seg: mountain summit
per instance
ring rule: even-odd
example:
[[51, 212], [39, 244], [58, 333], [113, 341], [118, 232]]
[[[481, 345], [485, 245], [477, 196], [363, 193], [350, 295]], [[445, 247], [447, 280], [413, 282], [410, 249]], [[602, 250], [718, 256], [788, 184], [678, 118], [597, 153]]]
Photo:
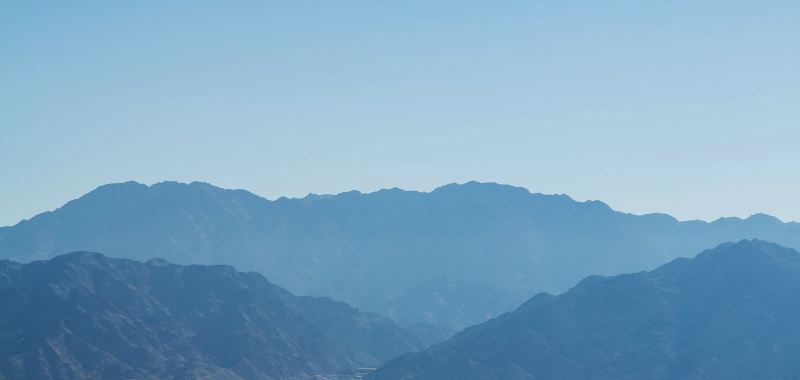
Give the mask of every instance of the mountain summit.
[[744, 240], [737, 243], [728, 243], [702, 253], [691, 259], [677, 259], [653, 271], [609, 277], [589, 277], [567, 292], [558, 296], [539, 294], [512, 312], [464, 331], [453, 338], [422, 353], [410, 354], [389, 362], [368, 378], [397, 380], [498, 379], [510, 380], [559, 378], [565, 379], [792, 379], [800, 377], [799, 347], [800, 335], [800, 255], [797, 251], [759, 240]]

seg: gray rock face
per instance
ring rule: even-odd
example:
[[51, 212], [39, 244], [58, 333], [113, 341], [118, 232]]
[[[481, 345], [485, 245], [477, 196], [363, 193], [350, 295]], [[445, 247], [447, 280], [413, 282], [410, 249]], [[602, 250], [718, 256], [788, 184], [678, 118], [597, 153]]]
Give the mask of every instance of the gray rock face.
[[512, 312], [457, 334], [454, 338], [421, 353], [405, 355], [386, 364], [367, 378], [378, 379], [505, 379], [795, 379], [800, 377], [800, 325], [800, 252], [770, 243], [754, 240], [725, 244], [700, 254], [694, 259], [677, 259], [653, 271], [604, 278], [597, 276], [588, 278], [569, 291], [558, 296], [539, 294]]
[[[111, 256], [145, 260], [156, 257], [183, 264], [230, 264], [241, 270], [256, 271], [296, 294], [332, 297], [363, 309], [396, 316], [406, 322], [436, 322], [455, 327], [481, 322], [508, 310], [505, 302], [482, 303], [487, 288], [498, 294], [533, 294], [540, 291], [562, 292], [587, 275], [608, 275], [652, 269], [677, 257], [687, 256], [725, 241], [759, 238], [800, 249], [800, 226], [760, 214], [747, 219], [728, 218], [709, 223], [697, 221], [681, 222], [662, 214], [638, 216], [617, 212], [600, 202], [576, 202], [566, 196], [533, 194], [522, 188], [488, 183], [451, 184], [427, 193], [391, 189], [368, 194], [352, 192], [335, 195], [269, 201], [242, 190], [225, 190], [203, 183], [184, 184], [169, 182], [148, 186], [131, 182], [104, 186], [52, 212], [44, 213], [11, 227], [0, 228], [0, 256], [24, 262], [78, 250], [102, 252]], [[445, 275], [460, 285], [455, 293], [429, 286], [430, 279]], [[461, 299], [477, 300], [465, 305]]]
[[179, 266], [158, 259], [145, 263], [122, 259], [111, 259], [96, 253], [74, 253], [28, 264], [0, 260], [0, 379], [105, 379], [126, 378], [149, 379], [181, 378], [236, 379], [306, 379], [320, 373], [334, 373], [360, 367], [371, 367], [400, 354], [426, 347], [437, 336], [428, 331], [421, 335], [376, 315], [361, 312], [342, 303], [323, 298], [297, 297], [272, 284], [256, 273], [241, 273], [228, 266]]

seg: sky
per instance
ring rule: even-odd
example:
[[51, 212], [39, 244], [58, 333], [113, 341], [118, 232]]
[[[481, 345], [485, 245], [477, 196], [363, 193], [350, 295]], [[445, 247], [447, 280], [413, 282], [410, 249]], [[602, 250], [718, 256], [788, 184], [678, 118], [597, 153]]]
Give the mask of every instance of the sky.
[[396, 187], [427, 191], [447, 183], [474, 180], [514, 184], [535, 192], [567, 194], [578, 200], [600, 199], [618, 210], [636, 213], [665, 212], [682, 219], [712, 219], [764, 212], [786, 220], [800, 220], [800, 2], [794, 1], [394, 1], [134, 1], [1, 1], [0, 5], [0, 227], [60, 206], [102, 184], [132, 180], [150, 184], [164, 180], [205, 181], [226, 188], [243, 188], [268, 198]]

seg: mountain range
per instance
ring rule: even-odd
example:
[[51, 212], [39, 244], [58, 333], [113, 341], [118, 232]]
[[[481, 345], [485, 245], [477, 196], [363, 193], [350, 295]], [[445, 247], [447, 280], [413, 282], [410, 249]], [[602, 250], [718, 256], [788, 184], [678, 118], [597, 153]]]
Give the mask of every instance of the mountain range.
[[142, 260], [161, 258], [180, 264], [227, 264], [246, 271], [256, 271], [298, 295], [330, 296], [362, 309], [388, 315], [407, 323], [436, 323], [455, 329], [483, 321], [508, 310], [538, 291], [560, 293], [582, 278], [591, 274], [608, 275], [652, 269], [677, 257], [685, 257], [725, 241], [758, 238], [800, 249], [800, 225], [758, 213], [746, 219], [725, 218], [710, 222], [677, 220], [665, 214], [633, 215], [616, 211], [600, 201], [578, 202], [565, 195], [546, 195], [507, 185], [474, 182], [447, 185], [429, 192], [389, 189], [366, 194], [355, 191], [334, 195], [312, 195], [299, 199], [282, 198], [270, 201], [243, 190], [229, 190], [198, 182], [187, 184], [166, 181], [150, 186], [129, 182], [104, 185], [54, 211], [43, 213], [12, 226], [0, 228], [0, 257], [25, 262], [78, 250], [99, 251], [114, 257]]
[[373, 367], [400, 354], [418, 350], [444, 338], [444, 331], [428, 328], [414, 330], [373, 314], [361, 312], [342, 303], [325, 298], [298, 297], [269, 282], [261, 274], [236, 272], [231, 266], [174, 265], [158, 258], [145, 263], [124, 259], [112, 259], [97, 253], [78, 252], [26, 264], [0, 260], [0, 355], [0, 379], [310, 379], [317, 375], [345, 373], [359, 367]]
[[371, 379], [459, 380], [604, 379], [800, 379], [800, 324], [800, 252], [758, 240], [746, 241], [727, 243], [702, 253], [693, 259], [679, 258], [652, 271], [608, 277], [594, 276], [585, 279], [572, 289], [557, 296], [541, 292], [514, 311], [465, 330], [447, 341], [420, 353], [407, 354], [386, 364], [366, 378]]

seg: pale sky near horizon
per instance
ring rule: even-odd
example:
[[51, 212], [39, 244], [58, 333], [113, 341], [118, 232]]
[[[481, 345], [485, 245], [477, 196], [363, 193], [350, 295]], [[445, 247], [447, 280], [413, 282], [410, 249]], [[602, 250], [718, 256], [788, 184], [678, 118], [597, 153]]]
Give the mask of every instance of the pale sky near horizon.
[[202, 2], [5, 1], [0, 7], [0, 227], [55, 207], [109, 182], [206, 181], [221, 187], [246, 189], [268, 198], [396, 187], [426, 191], [447, 183], [474, 180], [507, 183], [546, 193], [565, 193], [579, 200], [599, 199], [619, 210], [637, 213], [666, 212], [680, 219], [712, 219], [764, 212], [786, 220], [800, 220], [800, 1], [645, 1], [528, 1], [488, 2], [467, 1], [337, 2], [206, 1]]

